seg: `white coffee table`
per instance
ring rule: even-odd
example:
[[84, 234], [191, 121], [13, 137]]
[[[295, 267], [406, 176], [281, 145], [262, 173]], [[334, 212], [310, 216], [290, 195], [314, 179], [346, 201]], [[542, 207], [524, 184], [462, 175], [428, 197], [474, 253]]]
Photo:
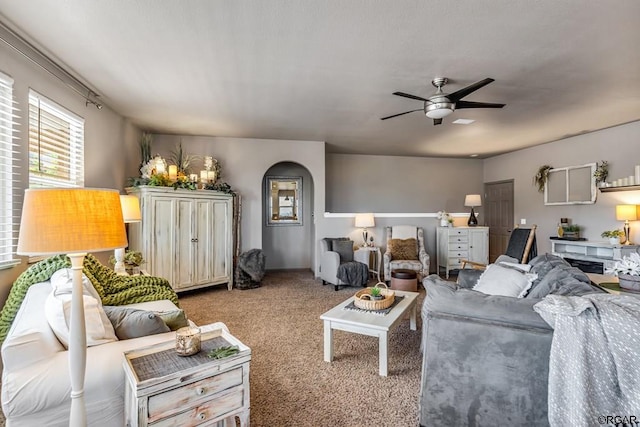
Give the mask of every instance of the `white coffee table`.
[[320, 319], [324, 321], [324, 361], [333, 362], [333, 330], [340, 330], [379, 338], [379, 375], [388, 376], [388, 333], [403, 320], [405, 314], [409, 313], [411, 330], [416, 330], [417, 297], [419, 293], [415, 292], [395, 291], [397, 296], [405, 296], [387, 315], [379, 315], [371, 313], [344, 309], [355, 297], [350, 298], [320, 316]]

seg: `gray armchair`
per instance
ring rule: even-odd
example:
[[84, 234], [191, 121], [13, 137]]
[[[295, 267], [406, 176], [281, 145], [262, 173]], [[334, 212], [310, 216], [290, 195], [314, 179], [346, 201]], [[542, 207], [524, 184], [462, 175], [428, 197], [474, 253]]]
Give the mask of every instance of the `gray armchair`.
[[[406, 225], [386, 227], [387, 241], [386, 249], [383, 255], [384, 275], [384, 281], [391, 281], [391, 271], [398, 269], [409, 269], [418, 272], [418, 281], [429, 275], [430, 258], [425, 248], [423, 229], [419, 227]], [[406, 259], [395, 254], [393, 249], [394, 243], [392, 240], [405, 240], [408, 239], [415, 239], [415, 255], [414, 259]]]
[[342, 286], [362, 286], [366, 285], [368, 278], [368, 265], [354, 259], [354, 242], [348, 238], [344, 237], [340, 238], [323, 238], [320, 242], [320, 275], [323, 285], [329, 284], [333, 284], [336, 291]]

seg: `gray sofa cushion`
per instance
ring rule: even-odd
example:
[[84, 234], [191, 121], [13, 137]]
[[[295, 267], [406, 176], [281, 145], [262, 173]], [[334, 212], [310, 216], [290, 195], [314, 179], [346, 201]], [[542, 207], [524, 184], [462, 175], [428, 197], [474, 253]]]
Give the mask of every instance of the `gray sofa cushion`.
[[592, 293], [602, 292], [600, 289], [590, 284], [590, 280], [583, 272], [576, 268], [565, 265], [555, 265], [545, 276], [529, 293], [525, 298], [532, 298], [539, 299], [551, 294], [567, 296], [579, 296]]
[[487, 295], [470, 289], [460, 288], [454, 283], [445, 281], [436, 275], [429, 275], [423, 282], [427, 291], [424, 305], [427, 312], [435, 312], [504, 323], [512, 325], [550, 329], [547, 323], [534, 311], [532, 306], [540, 300], [531, 298], [527, 299], [501, 296]]

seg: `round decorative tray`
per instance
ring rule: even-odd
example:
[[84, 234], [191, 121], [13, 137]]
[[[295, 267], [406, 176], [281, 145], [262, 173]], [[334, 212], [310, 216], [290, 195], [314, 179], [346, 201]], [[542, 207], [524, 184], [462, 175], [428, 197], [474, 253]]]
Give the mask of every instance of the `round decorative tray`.
[[[378, 282], [373, 288], [369, 287], [359, 291], [355, 294], [354, 301], [355, 306], [362, 309], [373, 310], [382, 310], [391, 306], [395, 299], [395, 292], [387, 287], [387, 285], [383, 282]], [[371, 291], [374, 287], [380, 289], [380, 294], [385, 298], [377, 300], [371, 299]]]

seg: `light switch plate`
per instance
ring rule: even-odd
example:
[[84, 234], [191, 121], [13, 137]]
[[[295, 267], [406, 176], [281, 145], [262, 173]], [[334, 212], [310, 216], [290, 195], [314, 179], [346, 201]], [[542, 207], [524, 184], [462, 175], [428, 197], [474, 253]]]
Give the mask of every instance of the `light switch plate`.
[[520, 219], [520, 224], [522, 225], [526, 225], [527, 220], [525, 218], [521, 218], [523, 219]]

